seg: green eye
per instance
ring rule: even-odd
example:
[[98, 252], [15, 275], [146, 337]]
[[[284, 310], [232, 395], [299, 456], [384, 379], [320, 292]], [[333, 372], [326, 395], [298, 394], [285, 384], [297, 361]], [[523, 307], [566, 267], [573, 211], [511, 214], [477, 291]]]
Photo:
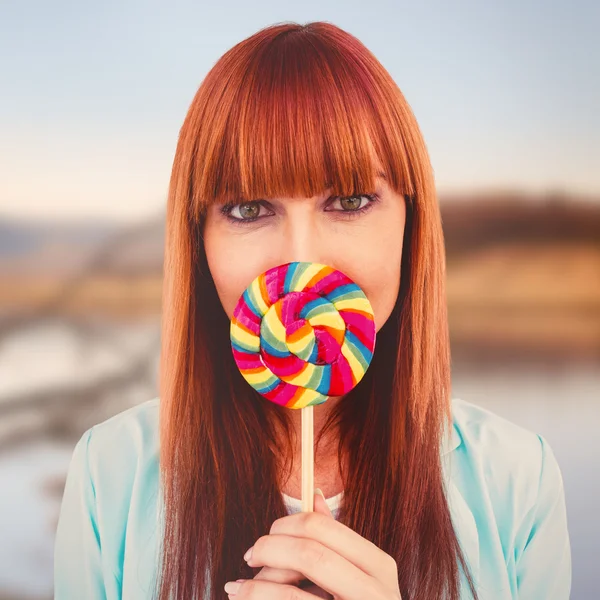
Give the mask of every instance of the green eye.
[[355, 196], [339, 198], [340, 203], [344, 210], [348, 210], [353, 211], [363, 207], [359, 206], [361, 205], [362, 198], [368, 197], [364, 195]]
[[248, 218], [252, 219], [258, 217], [260, 210], [260, 204], [252, 202], [251, 203], [247, 203], [239, 205], [240, 213], [243, 218]]
[[[257, 201], [249, 201], [251, 202], [237, 203], [231, 203], [223, 205], [220, 209], [220, 212], [231, 222], [238, 224], [244, 224], [256, 221], [261, 218], [260, 215], [261, 202]], [[231, 214], [235, 209], [239, 210], [240, 217]]]

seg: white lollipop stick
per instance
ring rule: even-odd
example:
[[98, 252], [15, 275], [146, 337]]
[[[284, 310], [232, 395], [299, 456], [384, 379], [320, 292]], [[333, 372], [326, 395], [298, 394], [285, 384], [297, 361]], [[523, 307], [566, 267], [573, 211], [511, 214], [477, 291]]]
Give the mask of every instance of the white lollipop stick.
[[314, 512], [314, 434], [313, 405], [309, 405], [301, 409], [301, 429], [302, 443], [301, 447], [302, 459], [301, 467], [302, 489], [301, 497], [302, 507], [302, 512]]

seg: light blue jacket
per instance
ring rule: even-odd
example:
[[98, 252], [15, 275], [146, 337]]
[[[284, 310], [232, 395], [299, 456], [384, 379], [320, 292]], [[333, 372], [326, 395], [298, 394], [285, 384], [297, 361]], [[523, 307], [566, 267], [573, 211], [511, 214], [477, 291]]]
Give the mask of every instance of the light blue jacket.
[[[567, 524], [562, 476], [554, 454], [544, 438], [474, 404], [458, 399], [453, 399], [453, 427], [442, 443], [446, 491], [455, 528], [477, 584], [481, 600], [567, 600], [570, 594], [571, 578], [571, 553]], [[158, 411], [159, 399], [155, 398], [124, 411], [86, 431], [75, 446], [67, 478], [55, 540], [54, 588], [56, 600], [150, 600], [157, 572], [160, 520]], [[290, 513], [300, 510], [300, 502], [284, 495]], [[341, 494], [327, 500], [335, 517]], [[463, 575], [463, 599], [471, 598]]]

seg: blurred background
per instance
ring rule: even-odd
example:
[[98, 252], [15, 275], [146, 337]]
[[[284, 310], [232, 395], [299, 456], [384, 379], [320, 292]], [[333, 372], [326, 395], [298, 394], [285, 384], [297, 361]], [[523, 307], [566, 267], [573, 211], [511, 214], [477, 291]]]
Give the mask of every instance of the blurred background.
[[573, 556], [573, 599], [598, 598], [600, 434], [600, 76], [599, 7], [594, 1], [484, 3], [307, 1], [292, 9], [275, 2], [134, 2], [5, 1], [0, 4], [0, 166], [0, 600], [51, 599], [54, 531], [72, 448], [85, 429], [129, 407], [156, 396], [165, 201], [177, 136], [193, 95], [210, 68], [225, 51], [260, 28], [279, 21], [329, 21], [353, 33], [370, 48], [395, 79], [412, 106], [427, 142], [436, 175], [447, 245], [449, 310], [453, 357], [453, 395], [485, 407], [547, 437], [558, 459], [564, 478]]

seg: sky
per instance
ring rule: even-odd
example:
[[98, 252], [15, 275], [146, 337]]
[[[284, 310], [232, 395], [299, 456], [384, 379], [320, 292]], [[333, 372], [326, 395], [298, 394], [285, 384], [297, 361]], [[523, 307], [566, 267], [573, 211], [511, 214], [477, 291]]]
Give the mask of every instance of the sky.
[[352, 0], [304, 0], [295, 4], [278, 1], [227, 2], [122, 0], [86, 1], [0, 0], [0, 215], [40, 220], [96, 219], [135, 222], [164, 211], [177, 136], [195, 92], [212, 66], [229, 48], [263, 27], [278, 22], [328, 21], [355, 35], [371, 50], [396, 81], [415, 114], [427, 144], [439, 193], [487, 189], [507, 189], [535, 193], [557, 190], [591, 197], [600, 196], [600, 3], [594, 0], [477, 2]]

